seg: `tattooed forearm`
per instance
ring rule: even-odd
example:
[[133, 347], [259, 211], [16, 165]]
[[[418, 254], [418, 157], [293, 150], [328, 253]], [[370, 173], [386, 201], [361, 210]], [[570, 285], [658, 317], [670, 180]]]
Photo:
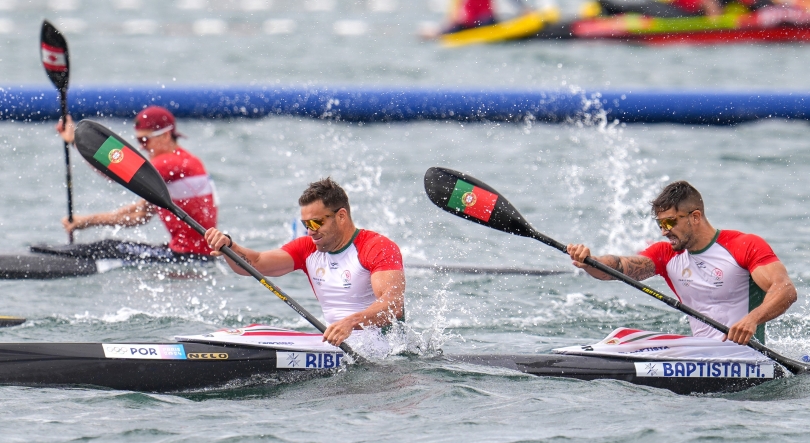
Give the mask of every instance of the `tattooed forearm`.
[[624, 274], [636, 280], [644, 280], [655, 275], [655, 266], [653, 262], [650, 258], [642, 256], [628, 256], [624, 257], [620, 257], [619, 260], [621, 270]]
[[254, 266], [253, 262], [243, 253], [239, 252], [236, 254], [238, 255], [246, 262], [252, 266]]

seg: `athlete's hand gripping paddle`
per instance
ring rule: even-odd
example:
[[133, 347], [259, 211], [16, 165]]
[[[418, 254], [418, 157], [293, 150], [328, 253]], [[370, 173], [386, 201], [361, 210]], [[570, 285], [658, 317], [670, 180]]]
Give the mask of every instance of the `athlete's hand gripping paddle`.
[[[75, 144], [81, 155], [94, 167], [129, 190], [153, 204], [168, 210], [191, 227], [201, 235], [205, 234], [205, 229], [172, 201], [167, 186], [153, 165], [134, 148], [116, 134], [99, 123], [83, 120], [77, 124], [75, 134]], [[325, 333], [326, 327], [321, 322], [239, 256], [228, 247], [222, 247], [221, 251], [249, 273], [257, 280], [320, 331]], [[356, 362], [366, 361], [345, 342], [339, 347]]]
[[[69, 76], [69, 56], [67, 44], [63, 35], [48, 21], [44, 20], [42, 24], [40, 52], [43, 66], [48, 76], [59, 92], [61, 117], [63, 124], [67, 126], [67, 95]], [[66, 170], [67, 201], [69, 222], [73, 223], [72, 184], [69, 144], [64, 141], [64, 150]], [[73, 234], [72, 231], [69, 235], [69, 243], [73, 244]]]
[[[493, 188], [477, 179], [463, 173], [441, 167], [431, 167], [426, 173], [424, 179], [425, 190], [430, 200], [440, 208], [452, 214], [503, 232], [535, 239], [567, 254], [567, 246], [537, 231], [528, 223], [514, 206]], [[643, 284], [616, 270], [588, 257], [585, 263], [655, 298], [684, 313], [705, 323], [727, 335], [729, 328], [683, 304], [679, 301]], [[753, 338], [747, 345], [779, 363], [795, 374], [810, 371], [810, 365], [783, 356], [760, 343]]]

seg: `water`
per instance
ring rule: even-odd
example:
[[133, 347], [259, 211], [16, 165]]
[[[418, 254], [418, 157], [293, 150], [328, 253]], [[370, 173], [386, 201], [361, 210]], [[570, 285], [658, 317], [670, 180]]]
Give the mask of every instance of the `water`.
[[[240, 243], [259, 250], [277, 247], [290, 239], [298, 195], [309, 182], [329, 174], [348, 189], [357, 225], [381, 232], [399, 243], [408, 263], [467, 264], [571, 270], [567, 257], [537, 242], [493, 231], [451, 216], [431, 205], [423, 193], [422, 178], [427, 167], [444, 166], [470, 173], [501, 191], [537, 229], [560, 241], [588, 243], [596, 253], [632, 253], [657, 238], [645, 204], [664, 182], [686, 178], [703, 192], [708, 216], [716, 227], [759, 233], [771, 243], [799, 289], [800, 299], [785, 317], [769, 324], [769, 345], [794, 358], [810, 352], [807, 305], [808, 199], [806, 180], [810, 173], [806, 123], [770, 122], [723, 128], [658, 125], [617, 126], [596, 120], [566, 125], [423, 123], [364, 125], [270, 117], [263, 120], [181, 121], [182, 145], [202, 158], [220, 190], [220, 224]], [[641, 293], [616, 282], [598, 282], [576, 273], [544, 277], [447, 275], [408, 269], [407, 335], [397, 344], [411, 352], [387, 358], [380, 367], [348, 370], [329, 377], [298, 383], [164, 395], [85, 389], [39, 389], [0, 386], [0, 407], [5, 441], [57, 441], [83, 439], [149, 441], [217, 440], [348, 441], [579, 441], [806, 440], [810, 383], [800, 376], [732, 395], [683, 396], [615, 381], [584, 382], [529, 377], [504, 370], [449, 363], [436, 353], [538, 353], [557, 347], [596, 342], [619, 325], [687, 334], [686, 318]], [[808, 88], [805, 46], [742, 46], [718, 48], [652, 48], [611, 44], [538, 43], [445, 50], [413, 37], [420, 21], [442, 19], [429, 2], [394, 2], [394, 11], [380, 12], [393, 2], [157, 2], [81, 0], [72, 2], [0, 1], [0, 78], [3, 84], [45, 84], [36, 53], [40, 19], [47, 17], [65, 29], [71, 50], [71, 84], [306, 84], [489, 86], [638, 89], [644, 87], [747, 89]], [[156, 267], [58, 281], [2, 281], [3, 313], [28, 317], [26, 325], [0, 330], [1, 341], [166, 341], [173, 337], [257, 322], [308, 331], [312, 328], [257, 283], [215, 267], [194, 278], [178, 278]], [[0, 129], [0, 239], [3, 251], [20, 251], [34, 243], [66, 241], [58, 221], [65, 213], [62, 148], [50, 124], [1, 124]], [[73, 152], [76, 213], [109, 210], [136, 198], [92, 171]], [[168, 237], [156, 221], [136, 230], [101, 229], [78, 233], [79, 242], [111, 237], [160, 242]], [[273, 280], [309, 310], [321, 314], [305, 277], [300, 273]], [[131, 136], [130, 122], [105, 120], [117, 132]], [[265, 30], [288, 27], [292, 20], [295, 32], [269, 35]], [[661, 278], [648, 283], [669, 294]]]

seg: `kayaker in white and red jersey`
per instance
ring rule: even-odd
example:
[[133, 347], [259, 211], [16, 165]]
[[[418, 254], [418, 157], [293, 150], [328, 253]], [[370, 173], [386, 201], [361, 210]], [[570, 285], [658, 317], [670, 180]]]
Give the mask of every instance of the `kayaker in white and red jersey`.
[[[213, 183], [200, 160], [177, 144], [178, 137], [182, 136], [176, 129], [175, 117], [167, 109], [157, 106], [149, 106], [138, 113], [135, 119], [135, 136], [147, 154], [152, 164], [166, 183], [172, 200], [205, 228], [216, 227], [217, 211]], [[202, 236], [167, 210], [142, 200], [111, 212], [86, 215], [74, 215], [71, 223], [66, 216], [61, 220], [67, 233], [96, 226], [135, 226], [145, 224], [156, 214], [164, 224], [172, 238], [167, 246], [154, 246], [131, 242], [112, 242], [111, 247], [119, 250], [123, 257], [129, 255], [146, 259], [161, 259], [166, 260], [209, 257], [211, 251]], [[61, 120], [57, 125], [57, 130], [66, 142], [73, 143], [75, 126], [69, 115], [65, 126]], [[98, 248], [106, 247], [104, 241], [92, 246]]]
[[[763, 344], [765, 340], [764, 327], [766, 322], [782, 315], [797, 299], [797, 292], [784, 266], [767, 243], [758, 236], [731, 230], [717, 230], [710, 224], [705, 215], [703, 199], [698, 191], [686, 181], [677, 181], [666, 186], [657, 198], [651, 202], [653, 216], [668, 241], [655, 243], [635, 256], [599, 256], [594, 259], [637, 280], [643, 280], [659, 274], [663, 277], [682, 303], [730, 328], [727, 337], [712, 327], [692, 318], [688, 319], [694, 336], [710, 337], [746, 345], [754, 335]], [[597, 279], [612, 280], [610, 276], [583, 263], [591, 251], [585, 246], [571, 244], [567, 249], [575, 265]]]
[[[322, 308], [327, 325], [323, 340], [337, 347], [356, 330], [381, 328], [404, 316], [404, 302], [405, 280], [402, 257], [398, 246], [392, 241], [378, 233], [356, 228], [352, 220], [348, 196], [342, 188], [329, 177], [310, 184], [299, 199], [301, 220], [309, 235], [294, 240], [277, 249], [258, 252], [234, 243], [230, 237], [216, 229], [209, 229], [204, 236], [216, 256], [221, 255], [220, 249], [226, 245], [253, 266], [263, 275], [276, 277], [301, 269], [308, 277], [312, 288]], [[237, 274], [250, 275], [228, 258], [227, 263]]]

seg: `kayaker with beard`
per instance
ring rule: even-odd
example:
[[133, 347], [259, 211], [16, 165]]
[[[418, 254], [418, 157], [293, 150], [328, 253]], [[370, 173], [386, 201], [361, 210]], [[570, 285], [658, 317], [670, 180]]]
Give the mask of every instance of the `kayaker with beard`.
[[[637, 280], [643, 280], [661, 274], [682, 303], [729, 327], [728, 336], [693, 318], [689, 319], [693, 335], [732, 341], [745, 346], [754, 335], [761, 343], [765, 343], [764, 328], [766, 322], [782, 315], [797, 299], [797, 292], [784, 266], [767, 243], [758, 236], [730, 230], [719, 230], [712, 227], [705, 215], [703, 199], [698, 191], [686, 181], [677, 181], [666, 186], [657, 198], [651, 202], [653, 217], [668, 241], [655, 243], [635, 256], [599, 256], [594, 259]], [[609, 275], [584, 264], [584, 260], [591, 255], [588, 247], [579, 244], [566, 247], [575, 265], [599, 280], [612, 280]]]
[[[352, 220], [348, 196], [342, 188], [329, 177], [310, 184], [299, 199], [302, 223], [307, 230], [307, 236], [296, 239], [275, 250], [258, 252], [237, 244], [230, 237], [216, 229], [209, 229], [204, 236], [216, 256], [222, 255], [220, 249], [226, 245], [264, 275], [274, 277], [285, 275], [296, 270], [302, 270], [308, 277], [315, 295], [321, 305], [327, 325], [323, 340], [337, 347], [356, 330], [369, 329], [372, 333], [403, 317], [405, 281], [402, 257], [398, 246], [391, 240], [375, 232], [356, 228]], [[245, 270], [226, 257], [231, 268], [240, 275], [249, 275]]]
[[[167, 109], [157, 106], [149, 106], [138, 113], [135, 119], [135, 136], [152, 163], [166, 183], [173, 201], [202, 225], [207, 228], [216, 226], [217, 208], [213, 183], [199, 159], [178, 145], [177, 140], [183, 135], [176, 131], [175, 117]], [[172, 237], [168, 245], [155, 246], [141, 243], [106, 240], [81, 246], [88, 256], [100, 254], [107, 258], [137, 259], [165, 261], [173, 261], [189, 259], [208, 259], [211, 251], [202, 236], [166, 209], [157, 207], [143, 200], [110, 212], [87, 215], [74, 215], [72, 222], [66, 217], [61, 220], [67, 232], [98, 226], [120, 226], [129, 227], [145, 224], [156, 214], [164, 224]], [[73, 144], [75, 125], [69, 115], [65, 126], [61, 120], [55, 128], [66, 142]]]

